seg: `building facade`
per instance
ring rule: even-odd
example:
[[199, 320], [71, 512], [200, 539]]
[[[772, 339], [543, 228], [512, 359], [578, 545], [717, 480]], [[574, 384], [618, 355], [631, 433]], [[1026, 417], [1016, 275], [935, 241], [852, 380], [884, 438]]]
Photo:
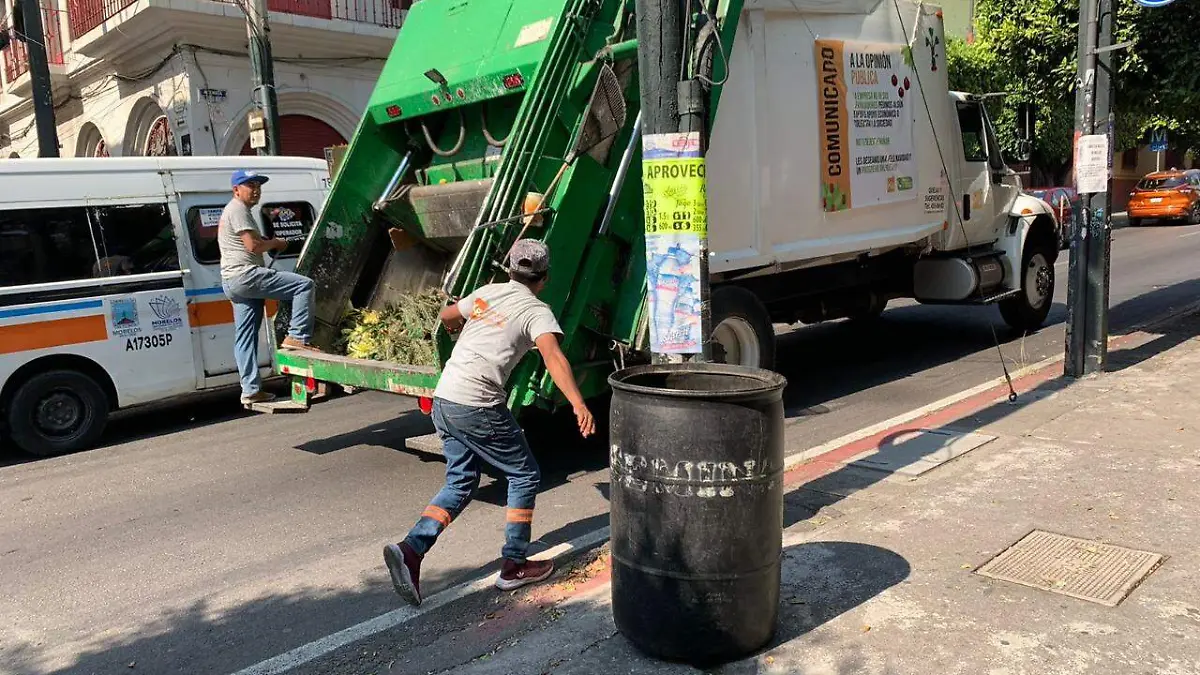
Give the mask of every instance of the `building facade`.
[[[254, 108], [244, 0], [42, 0], [46, 50], [50, 67], [61, 156], [224, 155], [250, 153], [247, 114]], [[280, 137], [283, 154], [323, 157], [324, 148], [350, 140], [411, 1], [407, 0], [269, 0], [271, 38], [281, 123]], [[0, 53], [3, 70], [0, 85], [0, 157], [35, 157], [38, 153], [27, 52], [33, 45], [14, 41]], [[1, 0], [5, 17], [11, 17], [13, 0]]]

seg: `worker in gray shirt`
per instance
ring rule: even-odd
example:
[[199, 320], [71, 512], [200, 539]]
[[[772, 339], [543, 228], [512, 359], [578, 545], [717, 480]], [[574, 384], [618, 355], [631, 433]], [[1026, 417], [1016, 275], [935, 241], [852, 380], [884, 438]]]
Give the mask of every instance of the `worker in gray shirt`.
[[580, 433], [588, 438], [596, 427], [559, 344], [562, 331], [550, 307], [537, 297], [548, 281], [549, 251], [541, 241], [519, 240], [510, 251], [509, 282], [486, 285], [442, 310], [440, 319], [449, 331], [462, 331], [435, 388], [432, 416], [446, 458], [446, 481], [403, 541], [385, 546], [384, 555], [396, 592], [412, 604], [420, 604], [419, 576], [422, 559], [453, 519], [466, 507], [479, 483], [482, 461], [502, 471], [507, 479], [506, 542], [502, 550], [503, 563], [496, 586], [507, 591], [548, 578], [555, 571], [553, 562], [526, 559], [541, 472], [523, 433], [506, 404], [505, 383], [517, 364], [535, 345], [555, 384], [572, 405]]
[[309, 277], [271, 269], [264, 265], [264, 253], [270, 251], [283, 252], [289, 243], [279, 238], [263, 239], [258, 230], [250, 210], [261, 200], [261, 187], [269, 178], [251, 171], [239, 170], [232, 175], [233, 197], [224, 209], [219, 221], [217, 238], [220, 251], [220, 266], [223, 290], [233, 304], [235, 329], [234, 352], [240, 376], [242, 392], [241, 399], [243, 405], [271, 400], [275, 395], [262, 391], [258, 363], [258, 336], [264, 313], [266, 300], [291, 300], [291, 319], [289, 333], [282, 343], [283, 348], [317, 350], [309, 344], [313, 329], [312, 307], [314, 283]]

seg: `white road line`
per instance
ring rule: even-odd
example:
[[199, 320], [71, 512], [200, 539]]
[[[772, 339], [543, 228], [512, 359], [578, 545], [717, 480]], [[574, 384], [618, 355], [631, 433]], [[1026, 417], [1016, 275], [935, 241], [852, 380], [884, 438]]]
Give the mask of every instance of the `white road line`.
[[[282, 654], [240, 670], [232, 675], [280, 675], [350, 644], [404, 624], [422, 615], [492, 586], [496, 577], [496, 572], [444, 590], [426, 599], [417, 607], [405, 606], [304, 645]], [[558, 558], [599, 544], [609, 539], [609, 526], [603, 527], [529, 557], [533, 559]]]
[[1179, 238], [1185, 238], [1200, 235], [1200, 231], [1194, 231], [1196, 232], [1192, 232], [1180, 235]]

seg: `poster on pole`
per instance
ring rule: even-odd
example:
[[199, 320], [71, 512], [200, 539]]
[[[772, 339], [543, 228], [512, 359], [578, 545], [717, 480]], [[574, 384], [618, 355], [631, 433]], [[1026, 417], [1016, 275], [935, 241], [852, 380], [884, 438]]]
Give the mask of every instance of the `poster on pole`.
[[821, 39], [815, 42], [821, 181], [821, 194], [824, 211], [831, 212], [906, 201], [916, 199], [912, 100], [919, 96], [911, 51], [907, 46]]
[[701, 325], [701, 259], [704, 254], [703, 240], [707, 234], [706, 218], [705, 161], [700, 152], [699, 133], [648, 134], [643, 137], [643, 192], [650, 344], [652, 352], [663, 354], [698, 354], [704, 349]]
[[1108, 188], [1109, 168], [1109, 149], [1108, 136], [1104, 134], [1080, 135], [1076, 148], [1076, 189], [1079, 194], [1095, 194], [1107, 192]]

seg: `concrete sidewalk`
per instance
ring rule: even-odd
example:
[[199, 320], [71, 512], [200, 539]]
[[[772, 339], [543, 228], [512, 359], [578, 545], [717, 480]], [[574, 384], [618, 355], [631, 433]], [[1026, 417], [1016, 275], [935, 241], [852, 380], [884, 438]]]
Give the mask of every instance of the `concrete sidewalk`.
[[[997, 391], [891, 430], [789, 471], [785, 515], [783, 585], [778, 633], [768, 650], [704, 673], [904, 674], [1133, 673], [1200, 674], [1200, 523], [1194, 516], [1200, 492], [1200, 314], [1190, 314], [1152, 332], [1132, 335], [1111, 351], [1111, 373], [1076, 383], [1058, 378], [1062, 365], [1018, 382], [1019, 400], [1011, 405]], [[600, 548], [557, 575], [553, 584], [515, 594], [481, 593], [295, 671], [305, 673], [453, 673], [471, 674], [695, 673], [692, 667], [643, 658], [615, 629], [610, 612], [607, 552]], [[1010, 565], [1009, 571], [1026, 571], [1033, 587], [979, 575], [980, 568], [1036, 529], [1088, 540], [1043, 551], [1040, 560], [1059, 559], [1046, 569]], [[1164, 558], [1138, 558], [1127, 595], [1117, 562], [1104, 559], [1108, 544], [1161, 554]], [[1053, 591], [1100, 591], [1109, 583], [1113, 608]]]

